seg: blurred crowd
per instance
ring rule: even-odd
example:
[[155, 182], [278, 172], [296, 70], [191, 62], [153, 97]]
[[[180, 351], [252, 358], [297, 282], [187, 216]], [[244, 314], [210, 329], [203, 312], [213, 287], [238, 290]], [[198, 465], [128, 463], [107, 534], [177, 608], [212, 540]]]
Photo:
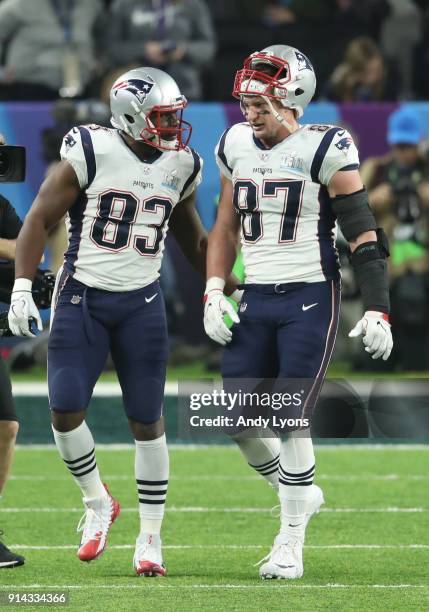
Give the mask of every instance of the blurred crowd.
[[429, 369], [429, 156], [421, 116], [411, 107], [404, 106], [389, 116], [387, 138], [390, 148], [389, 153], [383, 157], [366, 159], [360, 172], [369, 192], [369, 200], [378, 222], [386, 231], [390, 244], [389, 270], [391, 283], [392, 323], [395, 327], [396, 343], [394, 358], [390, 367], [410, 371]]
[[105, 99], [111, 83], [116, 75], [131, 67], [146, 64], [163, 68], [177, 80], [184, 94], [191, 100], [229, 100], [235, 71], [250, 52], [275, 43], [291, 44], [303, 50], [314, 62], [318, 79], [317, 97], [335, 101], [355, 101], [415, 99], [428, 97], [429, 41], [429, 0], [96, 0], [0, 0], [0, 100], [51, 100], [60, 96]]
[[370, 204], [379, 226], [383, 227], [388, 237], [390, 246], [389, 271], [391, 303], [391, 319], [395, 343], [389, 362], [377, 363], [351, 345], [347, 335], [351, 325], [362, 309], [360, 298], [346, 251], [346, 242], [339, 238], [338, 245], [342, 269], [343, 291], [342, 315], [335, 355], [337, 360], [351, 362], [354, 369], [371, 370], [421, 371], [429, 369], [429, 145], [421, 114], [411, 105], [403, 104], [389, 116], [387, 129], [388, 153], [382, 156], [366, 158], [361, 167], [361, 175], [368, 192]]

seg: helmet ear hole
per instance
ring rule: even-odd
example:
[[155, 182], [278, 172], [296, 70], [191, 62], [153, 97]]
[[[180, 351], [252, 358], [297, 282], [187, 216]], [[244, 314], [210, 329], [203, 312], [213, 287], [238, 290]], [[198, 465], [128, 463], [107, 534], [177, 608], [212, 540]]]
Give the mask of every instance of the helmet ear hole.
[[135, 122], [134, 118], [130, 115], [128, 114], [124, 114], [125, 119], [131, 124], [135, 123]]
[[295, 95], [298, 96], [303, 94], [304, 92], [305, 91], [300, 88], [297, 88], [295, 91]]

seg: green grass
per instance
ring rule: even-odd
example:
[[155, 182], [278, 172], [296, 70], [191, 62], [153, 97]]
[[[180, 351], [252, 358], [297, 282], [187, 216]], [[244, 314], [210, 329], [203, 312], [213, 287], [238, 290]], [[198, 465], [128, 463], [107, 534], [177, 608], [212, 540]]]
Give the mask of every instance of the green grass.
[[[171, 478], [165, 523], [163, 529], [164, 554], [169, 573], [167, 578], [154, 580], [137, 578], [132, 571], [133, 544], [138, 530], [132, 450], [98, 450], [98, 460], [103, 476], [122, 504], [123, 512], [112, 529], [108, 551], [96, 562], [84, 565], [74, 556], [78, 540], [75, 528], [81, 514], [80, 494], [54, 450], [18, 449], [12, 476], [1, 504], [0, 520], [9, 544], [21, 545], [27, 561], [25, 567], [1, 571], [1, 590], [38, 585], [42, 588], [69, 587], [70, 605], [64, 609], [182, 611], [201, 610], [289, 610], [423, 610], [429, 608], [429, 531], [428, 474], [429, 450], [324, 448], [317, 451], [318, 482], [324, 489], [327, 509], [340, 510], [336, 512], [323, 511], [312, 520], [307, 531], [304, 578], [291, 582], [261, 582], [253, 564], [268, 552], [278, 526], [278, 520], [270, 515], [269, 509], [277, 503], [274, 492], [247, 467], [236, 448], [172, 449], [171, 454]], [[421, 509], [413, 512], [385, 512], [389, 508]], [[48, 546], [46, 550], [31, 549], [24, 546]], [[211, 511], [189, 511], [190, 506]], [[7, 512], [7, 508], [18, 508], [21, 512]], [[260, 509], [255, 512], [243, 511], [247, 508]], [[40, 512], [46, 507], [53, 512]], [[410, 548], [414, 544], [427, 547]]]

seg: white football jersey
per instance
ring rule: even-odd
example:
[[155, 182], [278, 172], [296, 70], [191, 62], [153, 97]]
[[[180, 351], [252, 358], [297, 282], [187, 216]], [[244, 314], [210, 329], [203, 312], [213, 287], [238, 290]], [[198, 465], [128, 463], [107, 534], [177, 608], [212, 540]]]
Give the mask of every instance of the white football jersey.
[[358, 152], [349, 133], [344, 128], [325, 125], [303, 125], [279, 144], [268, 150], [254, 135], [248, 122], [234, 125], [223, 134], [216, 148], [216, 157], [220, 170], [233, 184], [233, 205], [241, 217], [241, 244], [247, 283], [269, 284], [299, 282], [314, 282], [337, 278], [339, 269], [337, 252], [335, 248], [336, 220], [331, 208], [327, 186], [335, 173], [340, 170], [359, 169]]
[[68, 212], [69, 247], [65, 255], [65, 269], [77, 280], [91, 287], [112, 291], [125, 291], [139, 289], [151, 283], [158, 278], [170, 216], [175, 206], [192, 193], [201, 180], [202, 160], [194, 150], [188, 147], [180, 151], [159, 151], [154, 149], [153, 156], [147, 162], [141, 161], [126, 143], [118, 130], [93, 125], [73, 128], [64, 138], [61, 150], [61, 158], [67, 160], [75, 170], [82, 190], [80, 197]]

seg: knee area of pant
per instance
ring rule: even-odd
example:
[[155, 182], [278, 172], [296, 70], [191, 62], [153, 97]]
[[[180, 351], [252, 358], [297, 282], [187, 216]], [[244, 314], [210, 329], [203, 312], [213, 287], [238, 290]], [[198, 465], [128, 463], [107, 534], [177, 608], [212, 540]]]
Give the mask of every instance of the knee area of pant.
[[85, 412], [81, 411], [77, 412], [64, 412], [53, 409], [51, 411], [51, 419], [52, 425], [55, 430], [60, 433], [64, 433], [69, 432], [75, 429], [80, 426], [83, 422], [85, 418]]
[[163, 417], [152, 423], [144, 423], [136, 421], [129, 417], [129, 423], [135, 439], [141, 441], [148, 441], [155, 440], [160, 437], [165, 433], [164, 425], [164, 421]]
[[50, 376], [49, 381], [51, 408], [59, 413], [70, 413], [79, 411], [85, 409], [88, 402], [88, 390], [86, 380], [82, 377], [80, 372], [71, 367], [64, 367], [57, 370], [54, 374]]

